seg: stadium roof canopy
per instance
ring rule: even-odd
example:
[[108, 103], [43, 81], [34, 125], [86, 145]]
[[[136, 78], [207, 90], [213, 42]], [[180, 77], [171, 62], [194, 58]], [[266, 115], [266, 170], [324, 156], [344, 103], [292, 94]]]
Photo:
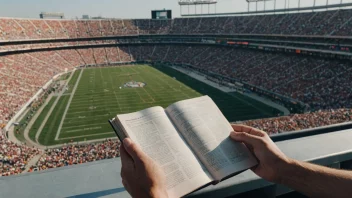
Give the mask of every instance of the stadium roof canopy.
[[249, 3], [256, 2], [269, 1], [273, 1], [271, 0], [245, 0]]
[[178, 1], [179, 5], [183, 6], [181, 5], [196, 5], [211, 4], [217, 4], [217, 0], [180, 0]]
[[[304, 7], [283, 8], [278, 9], [264, 10], [259, 10], [242, 12], [224, 13], [211, 13], [191, 14], [183, 14], [180, 16], [185, 17], [190, 17], [209, 16], [221, 16], [240, 15], [249, 15], [253, 14], [278, 13], [292, 12], [299, 11], [310, 11], [317, 10], [342, 8], [346, 8], [352, 6], [352, 3], [343, 3], [339, 4], [334, 4], [314, 6]], [[261, 1], [267, 2], [263, 0], [249, 0], [246, 2], [250, 3], [263, 2]], [[267, 1], [271, 1], [272, 0], [267, 0]]]
[[[129, 196], [122, 185], [120, 175], [121, 163], [119, 158], [115, 159], [100, 161], [86, 164], [54, 169], [46, 171], [27, 174], [18, 176], [0, 177], [0, 197], [19, 197], [24, 198], [28, 197], [43, 198], [47, 198], [66, 197], [70, 198], [97, 197], [115, 197], [124, 198]], [[277, 142], [277, 144], [282, 151], [290, 157], [300, 160], [313, 162], [318, 164], [325, 165], [339, 164], [352, 159], [352, 129], [335, 132]], [[262, 189], [268, 187], [273, 187], [273, 184], [259, 178], [252, 171], [247, 171], [216, 185], [205, 188], [190, 195], [189, 197], [226, 197], [258, 189]], [[279, 195], [291, 190], [281, 186], [276, 186], [274, 194]]]

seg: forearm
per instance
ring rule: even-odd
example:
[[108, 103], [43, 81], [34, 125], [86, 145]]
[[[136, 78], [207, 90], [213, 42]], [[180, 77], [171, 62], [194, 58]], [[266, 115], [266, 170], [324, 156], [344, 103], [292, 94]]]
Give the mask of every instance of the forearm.
[[300, 192], [310, 197], [350, 197], [352, 194], [352, 172], [348, 171], [338, 170], [324, 167], [308, 163], [296, 161], [297, 160], [289, 160], [286, 166], [279, 170], [280, 174], [278, 183], [282, 184]]

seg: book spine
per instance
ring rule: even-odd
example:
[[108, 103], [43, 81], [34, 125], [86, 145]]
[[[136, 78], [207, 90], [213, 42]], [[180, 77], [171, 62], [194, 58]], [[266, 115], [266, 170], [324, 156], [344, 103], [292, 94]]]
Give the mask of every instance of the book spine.
[[126, 137], [122, 137], [120, 133], [119, 126], [118, 128], [114, 122], [114, 120], [108, 120], [109, 123], [113, 129], [115, 133], [120, 141], [121, 142], [123, 142], [123, 139]]

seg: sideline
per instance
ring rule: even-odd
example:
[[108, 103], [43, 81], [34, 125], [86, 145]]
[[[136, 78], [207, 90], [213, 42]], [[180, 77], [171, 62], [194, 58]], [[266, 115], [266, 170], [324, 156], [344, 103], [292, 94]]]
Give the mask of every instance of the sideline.
[[[43, 146], [41, 144], [40, 146], [39, 140], [40, 134], [41, 134], [44, 127], [47, 121], [52, 113], [52, 112], [57, 104], [60, 98], [65, 91], [65, 89], [61, 90], [61, 93], [59, 93], [55, 101], [51, 107], [45, 118], [41, 124], [41, 125], [38, 130], [35, 137], [36, 143], [38, 145], [41, 147]], [[72, 71], [71, 75], [67, 81], [66, 81], [65, 85], [69, 84], [68, 83], [72, 78], [75, 72], [75, 71], [76, 70]], [[38, 116], [40, 115], [38, 114], [37, 114]], [[30, 129], [29, 127], [28, 131]], [[49, 102], [48, 100], [47, 102]]]
[[[32, 118], [28, 124], [24, 131], [24, 135], [26, 143], [29, 146], [34, 146], [41, 149], [44, 149], [44, 147], [40, 145], [38, 141], [37, 140], [37, 135], [40, 129], [40, 127], [36, 134], [36, 138], [35, 136], [37, 142], [34, 142], [31, 138], [30, 140], [29, 134], [30, 130], [32, 127], [34, 123], [42, 112], [43, 110], [52, 98], [53, 96], [53, 94], [50, 94], [48, 98], [46, 100], [44, 104], [43, 104]], [[41, 125], [43, 125], [44, 121]]]
[[[72, 91], [68, 102], [65, 110], [59, 125], [55, 138], [55, 140], [59, 140], [59, 137], [63, 123], [66, 116], [68, 110], [70, 106], [72, 100], [77, 88], [79, 83], [84, 70], [83, 67], [80, 72], [80, 74]], [[61, 96], [63, 94], [62, 92]], [[67, 83], [69, 82], [68, 80]]]
[[[19, 145], [21, 145], [24, 143], [17, 139], [17, 137], [15, 135], [15, 126], [13, 125], [9, 128], [8, 133], [8, 140], [10, 140], [10, 141], [15, 143]], [[29, 111], [30, 111], [29, 107], [18, 119], [18, 120], [22, 120], [24, 117], [28, 112]]]
[[[189, 76], [202, 82], [207, 84], [224, 92], [228, 93], [232, 92], [236, 92], [236, 91], [227, 87], [221, 86], [220, 86], [216, 83], [209, 80], [205, 77], [198, 74], [192, 71], [184, 69], [179, 67], [172, 66], [170, 67]], [[285, 116], [289, 115], [290, 113], [290, 111], [285, 107], [274, 102], [269, 99], [261, 97], [253, 93], [251, 94], [247, 93], [243, 93], [237, 92], [238, 93], [251, 98], [267, 105], [279, 110], [283, 112]]]

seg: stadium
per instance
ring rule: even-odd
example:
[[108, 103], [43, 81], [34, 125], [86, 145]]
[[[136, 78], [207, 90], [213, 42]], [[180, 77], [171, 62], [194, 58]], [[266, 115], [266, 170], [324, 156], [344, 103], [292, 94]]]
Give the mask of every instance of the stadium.
[[[217, 15], [203, 15], [185, 16], [173, 19], [44, 19], [0, 18], [0, 86], [1, 176], [9, 176], [8, 185], [12, 184], [23, 175], [40, 175], [32, 172], [55, 174], [46, 169], [64, 170], [56, 174], [70, 175], [74, 169], [61, 169], [73, 165], [89, 172], [93, 166], [106, 166], [108, 171], [113, 169], [112, 163], [119, 163], [110, 159], [119, 157], [119, 142], [107, 120], [119, 114], [130, 113], [156, 106], [167, 107], [174, 102], [206, 95], [210, 96], [230, 122], [248, 125], [265, 131], [289, 153], [295, 156], [307, 149], [311, 155], [302, 156], [302, 160], [313, 160], [323, 165], [339, 164], [342, 168], [351, 167], [350, 131], [343, 131], [352, 128], [352, 70], [351, 59], [352, 11], [347, 4], [321, 6], [318, 10], [302, 12], [297, 8], [283, 12], [266, 11], [262, 13], [229, 16]], [[244, 190], [254, 178], [245, 174], [246, 181], [236, 184], [240, 193], [271, 187], [268, 183]], [[319, 150], [307, 143], [309, 138], [317, 138], [316, 143], [343, 142], [337, 149], [327, 148]], [[235, 195], [223, 189], [220, 193], [204, 191], [194, 196], [209, 196], [226, 197]], [[94, 197], [100, 194], [85, 194], [88, 188], [83, 191], [57, 195], [53, 197], [69, 197], [80, 194]], [[294, 149], [279, 141], [292, 141], [295, 145], [295, 139], [303, 141]], [[275, 195], [287, 194], [290, 190], [283, 190]], [[44, 197], [49, 194], [32, 194], [36, 197]], [[79, 165], [92, 161], [92, 166]], [[337, 153], [344, 153], [329, 158], [325, 157]], [[106, 164], [99, 164], [98, 160], [104, 160]], [[119, 194], [118, 190], [107, 194]]]

